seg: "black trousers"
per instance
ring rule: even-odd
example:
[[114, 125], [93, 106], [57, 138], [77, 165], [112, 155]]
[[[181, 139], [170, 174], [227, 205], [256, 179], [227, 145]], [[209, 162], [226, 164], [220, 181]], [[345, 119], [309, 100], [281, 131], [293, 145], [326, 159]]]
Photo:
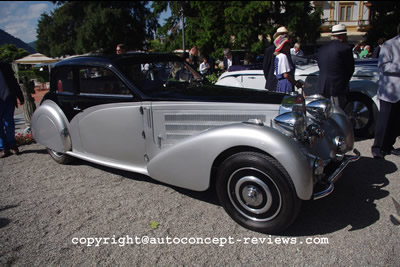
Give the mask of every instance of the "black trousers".
[[330, 99], [332, 103], [338, 106], [342, 109], [346, 108], [345, 107], [345, 105], [347, 98], [346, 100], [346, 96], [342, 95], [338, 96], [331, 96]]
[[380, 109], [376, 125], [374, 145], [372, 147], [372, 152], [381, 152], [388, 153], [392, 150], [398, 136], [400, 136], [400, 101], [393, 103], [387, 102], [380, 99]]

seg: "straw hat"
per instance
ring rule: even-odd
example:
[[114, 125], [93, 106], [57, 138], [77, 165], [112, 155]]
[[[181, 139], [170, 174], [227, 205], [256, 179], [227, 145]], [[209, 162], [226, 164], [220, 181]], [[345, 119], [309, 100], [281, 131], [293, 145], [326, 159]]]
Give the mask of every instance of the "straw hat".
[[276, 48], [275, 51], [275, 52], [279, 52], [283, 47], [285, 43], [289, 42], [289, 40], [287, 36], [285, 35], [281, 35], [279, 36], [274, 40], [274, 44]]
[[336, 35], [347, 34], [346, 26], [343, 24], [337, 24], [339, 25], [335, 25], [332, 27], [332, 31], [331, 35], [333, 36]]
[[276, 33], [273, 35], [273, 39], [275, 40], [279, 35], [285, 34], [289, 34], [289, 31], [285, 28], [287, 27], [281, 26], [283, 27], [278, 28]]

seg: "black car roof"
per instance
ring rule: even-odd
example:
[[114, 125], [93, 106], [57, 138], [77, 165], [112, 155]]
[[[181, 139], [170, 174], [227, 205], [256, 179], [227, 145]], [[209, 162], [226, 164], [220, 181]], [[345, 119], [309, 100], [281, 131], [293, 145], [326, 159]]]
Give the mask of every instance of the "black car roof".
[[90, 65], [105, 66], [116, 63], [121, 62], [121, 63], [126, 62], [140, 62], [165, 61], [182, 61], [183, 59], [177, 55], [166, 53], [153, 53], [142, 52], [138, 53], [129, 53], [121, 55], [86, 55], [71, 57], [63, 60], [54, 65], [55, 67], [69, 65]]

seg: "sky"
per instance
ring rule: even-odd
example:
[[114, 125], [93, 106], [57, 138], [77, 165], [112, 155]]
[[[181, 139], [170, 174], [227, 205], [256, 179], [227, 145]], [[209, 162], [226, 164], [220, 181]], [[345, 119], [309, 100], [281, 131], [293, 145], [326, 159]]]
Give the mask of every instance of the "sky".
[[[46, 13], [50, 15], [50, 12], [54, 10], [58, 6], [49, 1], [0, 1], [0, 28], [15, 37], [20, 39], [26, 43], [36, 41], [36, 30], [39, 18], [42, 13]], [[162, 24], [164, 23], [164, 19], [169, 13], [163, 13], [160, 18], [159, 23]]]
[[36, 40], [36, 30], [39, 18], [42, 13], [46, 13], [48, 14], [58, 6], [49, 1], [0, 1], [0, 28], [15, 37], [20, 39], [26, 43], [32, 42]]

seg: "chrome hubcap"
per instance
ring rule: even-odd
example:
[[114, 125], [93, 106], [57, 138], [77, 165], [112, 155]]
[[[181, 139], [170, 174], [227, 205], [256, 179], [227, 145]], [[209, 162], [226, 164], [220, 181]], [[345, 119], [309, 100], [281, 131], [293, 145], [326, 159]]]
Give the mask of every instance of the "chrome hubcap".
[[273, 180], [266, 174], [254, 168], [243, 168], [234, 172], [229, 179], [227, 187], [229, 197], [235, 209], [247, 218], [256, 221], [267, 221], [272, 219], [279, 213], [281, 206], [281, 196], [277, 186]]
[[267, 211], [271, 205], [272, 197], [269, 189], [267, 185], [261, 180], [256, 177], [251, 176], [247, 176], [242, 178], [236, 183], [235, 192], [237, 196], [239, 196], [238, 200], [241, 206], [245, 209], [249, 211], [257, 214], [261, 214]]
[[[262, 200], [262, 196], [258, 189], [256, 187], [252, 186], [245, 186], [243, 189], [243, 197], [247, 205], [251, 205], [256, 206], [261, 204]], [[246, 193], [247, 191], [247, 195]]]
[[368, 123], [370, 115], [368, 108], [361, 102], [357, 101], [353, 101], [346, 105], [345, 110], [346, 114], [350, 117], [349, 118], [355, 129], [360, 129], [366, 126]]

